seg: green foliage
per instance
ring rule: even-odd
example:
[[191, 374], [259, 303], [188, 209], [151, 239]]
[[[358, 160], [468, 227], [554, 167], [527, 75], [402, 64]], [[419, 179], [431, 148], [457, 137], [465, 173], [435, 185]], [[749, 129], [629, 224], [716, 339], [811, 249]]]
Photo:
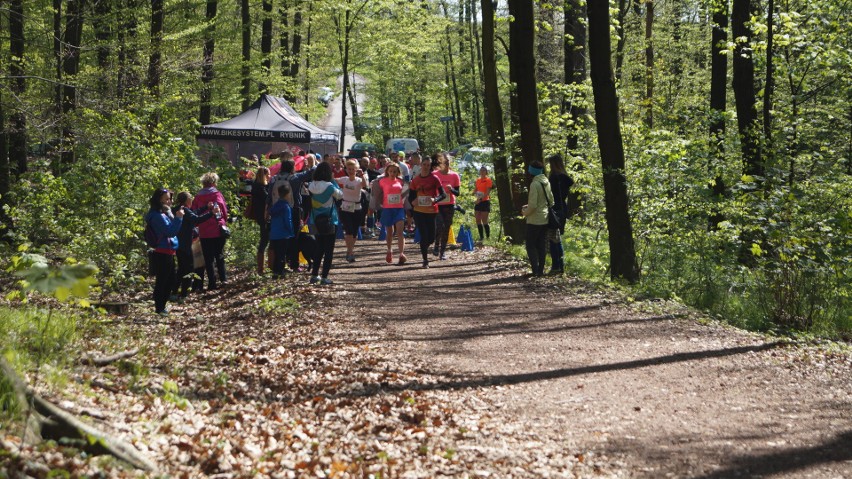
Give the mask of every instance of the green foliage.
[[267, 314], [284, 315], [290, 314], [296, 311], [300, 306], [298, 300], [292, 297], [264, 297], [259, 304], [259, 308]]

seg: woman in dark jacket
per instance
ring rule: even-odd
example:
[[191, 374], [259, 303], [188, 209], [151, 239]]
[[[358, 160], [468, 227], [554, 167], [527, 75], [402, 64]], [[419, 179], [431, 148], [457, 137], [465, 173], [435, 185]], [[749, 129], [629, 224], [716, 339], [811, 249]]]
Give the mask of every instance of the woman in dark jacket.
[[170, 207], [172, 203], [172, 194], [168, 189], [161, 188], [154, 191], [149, 201], [149, 210], [145, 217], [146, 225], [150, 225], [156, 237], [156, 243], [151, 254], [152, 269], [155, 276], [155, 283], [153, 293], [156, 313], [163, 316], [168, 316], [168, 311], [166, 307], [175, 279], [175, 257], [178, 244], [177, 235], [181, 227], [184, 214], [182, 208], [173, 214]]
[[548, 230], [547, 235], [549, 246], [549, 250], [551, 257], [551, 267], [550, 274], [562, 274], [564, 271], [564, 250], [561, 236], [564, 230], [568, 212], [567, 201], [573, 181], [567, 174], [565, 169], [563, 160], [561, 154], [555, 154], [548, 157], [548, 161], [550, 169], [550, 174], [548, 179], [551, 186], [555, 208], [560, 214], [560, 226], [558, 230]]
[[182, 209], [184, 215], [182, 224], [177, 236], [178, 240], [177, 256], [178, 270], [177, 279], [174, 283], [172, 294], [177, 296], [177, 303], [183, 303], [188, 295], [190, 285], [194, 285], [193, 290], [201, 289], [201, 279], [193, 281], [191, 274], [194, 270], [194, 262], [192, 249], [193, 237], [193, 231], [196, 225], [206, 220], [212, 216], [212, 211], [208, 211], [208, 206], [204, 205], [197, 212], [190, 208], [193, 198], [189, 192], [184, 191], [179, 193], [177, 197], [177, 205], [174, 209], [175, 213]]
[[[256, 221], [259, 226], [260, 234], [260, 240], [257, 249], [256, 258], [257, 274], [261, 276], [264, 272], [264, 256], [268, 246], [270, 229], [267, 217], [267, 198], [268, 196], [267, 187], [270, 177], [270, 170], [266, 167], [262, 166], [257, 169], [251, 192], [252, 210], [252, 218]], [[272, 262], [272, 258], [273, 252], [270, 248], [270, 265]]]

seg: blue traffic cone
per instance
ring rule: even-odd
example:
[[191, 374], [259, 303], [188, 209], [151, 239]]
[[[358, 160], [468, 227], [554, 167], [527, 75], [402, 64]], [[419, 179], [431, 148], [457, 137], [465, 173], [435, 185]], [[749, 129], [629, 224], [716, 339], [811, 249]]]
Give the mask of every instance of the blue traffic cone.
[[474, 251], [474, 244], [472, 232], [469, 227], [465, 226], [464, 229], [464, 236], [462, 244], [462, 251]]
[[464, 232], [466, 228], [466, 226], [462, 225], [460, 227], [455, 240], [457, 244], [463, 245], [464, 237]]

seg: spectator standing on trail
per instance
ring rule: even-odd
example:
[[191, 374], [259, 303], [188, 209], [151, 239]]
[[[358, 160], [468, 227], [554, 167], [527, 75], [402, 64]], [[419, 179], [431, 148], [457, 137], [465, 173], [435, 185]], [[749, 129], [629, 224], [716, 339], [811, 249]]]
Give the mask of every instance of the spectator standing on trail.
[[[260, 233], [260, 238], [256, 254], [257, 274], [261, 276], [264, 272], [264, 257], [269, 241], [269, 227], [266, 212], [268, 195], [267, 188], [270, 181], [270, 170], [266, 167], [262, 166], [257, 169], [251, 192], [251, 203], [252, 207], [251, 218], [258, 224]], [[270, 266], [272, 261], [270, 257]]]
[[207, 172], [201, 178], [203, 187], [196, 195], [192, 203], [192, 209], [198, 210], [203, 206], [212, 204], [213, 216], [198, 225], [200, 239], [205, 262], [208, 286], [208, 290], [218, 289], [215, 273], [218, 272], [220, 284], [225, 284], [227, 278], [223, 254], [226, 240], [223, 230], [226, 226], [228, 217], [228, 210], [223, 194], [216, 188], [219, 178], [215, 172]]
[[275, 260], [272, 267], [273, 277], [283, 277], [285, 260], [288, 256], [287, 248], [289, 240], [295, 237], [294, 222], [292, 217], [291, 194], [291, 188], [289, 184], [285, 183], [278, 186], [278, 201], [269, 209], [270, 223], [270, 228], [269, 237], [273, 248], [275, 252]]
[[548, 204], [553, 204], [553, 197], [548, 179], [544, 174], [543, 164], [538, 161], [533, 161], [528, 168], [528, 173], [533, 176], [529, 189], [528, 204], [522, 207], [522, 214], [526, 220], [526, 248], [532, 271], [532, 276], [543, 276], [546, 256], [546, 233], [548, 226]]
[[358, 168], [357, 163], [353, 158], [346, 162], [345, 170], [347, 175], [337, 180], [343, 192], [343, 197], [340, 206], [340, 218], [344, 231], [344, 238], [346, 245], [346, 261], [351, 263], [355, 261], [354, 249], [359, 227], [363, 224], [364, 216], [361, 200], [362, 192], [367, 186], [363, 171]]
[[551, 259], [551, 267], [550, 274], [555, 274], [560, 275], [564, 273], [564, 248], [562, 242], [562, 236], [565, 226], [567, 217], [568, 209], [567, 201], [573, 181], [567, 174], [564, 166], [563, 157], [559, 154], [553, 154], [547, 158], [550, 169], [549, 182], [551, 186], [553, 198], [553, 203], [557, 212], [559, 212], [559, 229], [554, 229], [548, 228], [547, 233], [547, 237]]
[[191, 284], [196, 283], [195, 289], [201, 289], [201, 279], [193, 280], [191, 275], [194, 271], [194, 261], [192, 247], [194, 232], [196, 225], [210, 218], [213, 214], [206, 205], [196, 212], [191, 207], [193, 196], [188, 192], [184, 191], [177, 195], [177, 204], [173, 211], [175, 217], [181, 209], [184, 215], [180, 229], [177, 235], [178, 241], [177, 255], [178, 273], [172, 291], [178, 303], [183, 303], [188, 295]]
[[493, 187], [493, 182], [488, 176], [488, 169], [483, 165], [479, 171], [480, 176], [475, 183], [475, 192], [476, 202], [474, 208], [476, 222], [480, 241], [484, 241], [485, 238], [490, 238], [490, 228], [488, 220], [489, 214], [491, 210], [490, 197], [490, 193]]
[[152, 270], [155, 276], [155, 283], [153, 293], [156, 313], [163, 316], [168, 316], [167, 304], [175, 279], [175, 259], [178, 242], [177, 234], [180, 230], [184, 213], [182, 207], [173, 214], [171, 209], [172, 199], [172, 194], [169, 190], [162, 188], [154, 191], [149, 201], [149, 210], [145, 217], [145, 221], [153, 231], [156, 237], [156, 244], [151, 255]]
[[[343, 193], [336, 182], [332, 177], [332, 167], [327, 161], [319, 164], [313, 173], [313, 179], [308, 186], [308, 190], [311, 196], [311, 210], [309, 223], [314, 225], [317, 244], [312, 266], [311, 284], [319, 282], [325, 286], [334, 283], [327, 277], [331, 268], [336, 236], [336, 228], [339, 223], [335, 201], [343, 197]], [[320, 277], [320, 265], [322, 261], [322, 272]]]
[[438, 208], [437, 203], [445, 196], [441, 182], [435, 173], [431, 160], [427, 157], [422, 160], [418, 173], [412, 180], [410, 186], [412, 190], [416, 192], [416, 196], [413, 201], [413, 217], [417, 228], [420, 233], [420, 246], [423, 268], [429, 268], [429, 261], [428, 257], [429, 249], [435, 238], [436, 219], [438, 215]]
[[393, 263], [392, 243], [395, 235], [397, 239], [399, 252], [399, 265], [405, 264], [407, 259], [404, 253], [404, 245], [403, 226], [405, 221], [404, 198], [408, 188], [400, 177], [400, 167], [395, 163], [389, 163], [385, 168], [385, 176], [377, 180], [373, 195], [381, 198], [382, 211], [381, 216], [381, 224], [386, 230], [387, 251], [386, 258], [387, 263]]
[[445, 252], [454, 216], [456, 197], [459, 193], [460, 183], [460, 175], [454, 171], [450, 170], [450, 163], [448, 158], [444, 153], [440, 152], [432, 155], [432, 161], [437, 164], [437, 176], [441, 182], [445, 194], [445, 198], [439, 202], [439, 211], [436, 226], [436, 243], [433, 253], [442, 260], [446, 259]]

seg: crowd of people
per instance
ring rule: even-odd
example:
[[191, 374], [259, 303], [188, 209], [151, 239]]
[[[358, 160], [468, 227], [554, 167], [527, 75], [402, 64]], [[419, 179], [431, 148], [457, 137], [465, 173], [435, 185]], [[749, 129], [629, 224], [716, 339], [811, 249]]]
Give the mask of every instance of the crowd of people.
[[[279, 163], [273, 167], [259, 166], [251, 183], [249, 208], [244, 214], [256, 223], [260, 234], [256, 254], [256, 272], [262, 275], [268, 265], [274, 278], [302, 270], [300, 255], [306, 260], [310, 284], [329, 285], [338, 228], [342, 229], [346, 251], [344, 258], [349, 264], [357, 261], [356, 244], [359, 237], [375, 238], [384, 231], [387, 250], [384, 260], [389, 264], [406, 265], [406, 238], [417, 233], [422, 268], [430, 268], [430, 261], [444, 260], [461, 186], [461, 176], [451, 169], [451, 157], [441, 151], [426, 157], [419, 152], [376, 156], [345, 160], [339, 155], [321, 155], [301, 152], [298, 156], [286, 150], [279, 155]], [[183, 302], [190, 291], [201, 291], [206, 276], [209, 291], [226, 284], [227, 276], [223, 251], [230, 234], [228, 205], [217, 187], [219, 175], [210, 171], [201, 177], [202, 188], [195, 196], [185, 191], [178, 194], [173, 205], [172, 191], [158, 188], [153, 194], [145, 221], [155, 237], [149, 243], [151, 271], [155, 278], [154, 298], [156, 314], [168, 315], [168, 301]], [[561, 156], [553, 155], [548, 160], [551, 172], [548, 179], [541, 163], [533, 162], [528, 171], [532, 178], [528, 203], [521, 212], [526, 222], [526, 245], [533, 276], [543, 275], [548, 243], [552, 261], [551, 273], [562, 274], [564, 267], [561, 237], [567, 214], [566, 200], [572, 181], [565, 171]], [[489, 216], [494, 185], [487, 168], [482, 166], [473, 188], [475, 219], [480, 242], [490, 238]], [[557, 227], [547, 218], [551, 209], [560, 212]]]

